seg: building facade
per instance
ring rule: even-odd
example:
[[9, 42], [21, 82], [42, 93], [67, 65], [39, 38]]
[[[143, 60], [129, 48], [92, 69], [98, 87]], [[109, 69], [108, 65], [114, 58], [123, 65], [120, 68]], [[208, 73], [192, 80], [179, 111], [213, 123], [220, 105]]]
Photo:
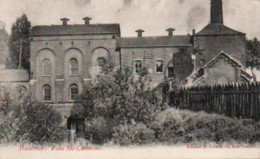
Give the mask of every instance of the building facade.
[[100, 73], [102, 65], [109, 60], [113, 61], [118, 64], [119, 62], [119, 56], [117, 51], [116, 53], [116, 40], [120, 35], [120, 29], [118, 24], [101, 24], [95, 25], [89, 24], [90, 18], [82, 18], [85, 20], [85, 24], [81, 25], [68, 25], [67, 23], [68, 19], [62, 19], [63, 23], [62, 25], [52, 26], [37, 26], [32, 28], [31, 45], [31, 88], [37, 98], [43, 101], [54, 103], [65, 103], [72, 102], [76, 97], [79, 94], [83, 91], [84, 86], [94, 80], [95, 76]]
[[[151, 78], [151, 86], [154, 87], [166, 80], [175, 79], [178, 75], [184, 73], [180, 70], [192, 68], [190, 72], [186, 71], [184, 77], [184, 81], [191, 85], [196, 85], [250, 81], [250, 76], [244, 71], [245, 65], [245, 55], [246, 51], [245, 40], [245, 34], [226, 27], [223, 23], [223, 19], [222, 0], [211, 0], [211, 21], [206, 27], [197, 33], [194, 30], [192, 35], [173, 35], [174, 29], [172, 28], [167, 29], [168, 35], [146, 37], [142, 35], [145, 30], [137, 30], [137, 37], [121, 37], [119, 24], [91, 24], [89, 17], [83, 18], [85, 24], [72, 25], [68, 24], [69, 19], [65, 18], [61, 19], [62, 25], [36, 26], [32, 28], [31, 39], [30, 64], [31, 65], [30, 80], [30, 90], [35, 97], [41, 101], [55, 105], [55, 108], [61, 112], [64, 119], [69, 119], [71, 106], [78, 95], [82, 93], [86, 85], [94, 81], [97, 75], [101, 73], [102, 68], [106, 62], [110, 61], [116, 64], [121, 68], [129, 67], [133, 69], [133, 74], [136, 78], [140, 69], [146, 67], [149, 73], [148, 78]], [[199, 53], [190, 54], [192, 60], [185, 60], [181, 58], [174, 58], [182, 49], [191, 50], [196, 49], [200, 50]], [[76, 127], [71, 120], [65, 120], [64, 124], [69, 123], [68, 128]]]
[[[212, 84], [217, 81], [228, 82], [250, 81], [250, 76], [244, 72], [245, 64], [245, 55], [246, 51], [245, 40], [245, 34], [226, 27], [223, 23], [223, 17], [222, 0], [211, 0], [211, 17], [210, 24], [197, 33], [194, 30], [192, 35], [173, 35], [174, 29], [172, 28], [167, 29], [168, 35], [164, 36], [158, 36], [144, 37], [142, 34], [144, 30], [137, 30], [137, 37], [121, 37], [119, 24], [91, 24], [89, 17], [83, 18], [85, 24], [71, 25], [68, 24], [69, 19], [65, 18], [61, 19], [63, 25], [37, 26], [33, 27], [31, 35], [31, 53], [30, 58], [31, 67], [30, 78], [31, 91], [39, 100], [56, 104], [73, 102], [77, 95], [81, 93], [86, 85], [95, 79], [96, 75], [100, 73], [103, 65], [109, 60], [123, 68], [128, 67], [132, 68], [134, 76], [138, 77], [138, 72], [141, 68], [146, 67], [149, 73], [148, 78], [152, 79], [151, 86], [155, 87], [166, 79], [171, 79], [177, 76], [182, 71], [177, 71], [179, 68], [194, 67], [193, 73], [189, 72], [186, 76], [189, 83], [194, 85], [197, 80], [194, 75], [202, 72], [206, 73], [205, 66], [215, 58], [223, 51], [228, 57], [229, 63], [238, 63], [240, 69], [237, 69], [237, 65], [224, 65], [224, 63], [218, 63], [210, 67], [214, 70], [212, 75], [207, 74], [208, 80], [204, 84]], [[201, 52], [193, 55], [193, 61], [184, 61], [180, 64], [174, 56], [181, 49], [187, 49], [197, 48]], [[219, 66], [227, 66], [231, 72], [223, 72], [223, 68]], [[228, 78], [228, 80], [219, 80], [230, 76], [232, 74], [238, 78]], [[240, 78], [242, 71], [246, 78]]]

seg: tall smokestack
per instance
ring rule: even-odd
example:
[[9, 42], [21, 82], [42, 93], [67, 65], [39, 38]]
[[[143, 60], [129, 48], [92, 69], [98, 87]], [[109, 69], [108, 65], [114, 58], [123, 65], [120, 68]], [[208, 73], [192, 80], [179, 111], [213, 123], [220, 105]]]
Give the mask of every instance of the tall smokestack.
[[211, 23], [218, 23], [223, 24], [223, 13], [222, 0], [211, 0]]

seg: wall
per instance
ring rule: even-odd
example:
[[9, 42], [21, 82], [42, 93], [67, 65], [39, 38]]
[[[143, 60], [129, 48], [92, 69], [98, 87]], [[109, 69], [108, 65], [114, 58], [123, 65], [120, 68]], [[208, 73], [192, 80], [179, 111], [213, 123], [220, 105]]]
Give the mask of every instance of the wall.
[[211, 65], [205, 68], [204, 72], [206, 76], [205, 77], [201, 83], [209, 85], [217, 84], [221, 84], [226, 83], [236, 82], [240, 81], [240, 68], [236, 66], [222, 58], [221, 59], [215, 62]]
[[[205, 36], [200, 36], [196, 35], [194, 39], [194, 43], [195, 47], [198, 47], [203, 50], [203, 54], [201, 55], [197, 55], [196, 63], [196, 67], [198, 70], [198, 68], [206, 63], [213, 58], [222, 51], [232, 56], [235, 60], [240, 61], [243, 66], [245, 66], [245, 54], [246, 50], [245, 43], [245, 36], [241, 35], [229, 35]], [[204, 63], [202, 61], [203, 59]]]
[[[123, 68], [126, 67], [130, 67], [134, 70], [134, 64], [135, 60], [142, 60], [143, 62], [143, 66], [144, 66], [148, 69], [149, 73], [149, 77], [152, 81], [150, 86], [156, 86], [160, 83], [166, 78], [164, 77], [168, 77], [168, 66], [172, 67], [172, 60], [173, 54], [175, 54], [179, 51], [179, 47], [152, 47], [150, 48], [123, 48], [121, 49], [122, 63]], [[156, 60], [163, 60], [163, 72], [161, 73], [157, 73], [156, 70]], [[134, 72], [135, 77], [137, 78], [139, 76]]]
[[[95, 78], [96, 67], [92, 67], [97, 64], [92, 60], [99, 58], [99, 54], [94, 51], [99, 48], [106, 50], [108, 59], [113, 61], [118, 64], [119, 62], [119, 56], [117, 51], [116, 53], [116, 39], [112, 37], [115, 35], [84, 35], [80, 36], [50, 36], [32, 37], [31, 42], [31, 79], [32, 91], [38, 99], [42, 100], [42, 89], [43, 85], [47, 84], [51, 85], [52, 91], [52, 103], [59, 102], [69, 102], [69, 94], [68, 89], [70, 85], [74, 83], [78, 85], [79, 92], [82, 92], [85, 85]], [[52, 64], [52, 72], [51, 76], [45, 76], [40, 73], [41, 61], [46, 58], [50, 59]], [[79, 74], [77, 75], [70, 76], [69, 73], [68, 63], [71, 58], [75, 58], [78, 60], [79, 68]]]

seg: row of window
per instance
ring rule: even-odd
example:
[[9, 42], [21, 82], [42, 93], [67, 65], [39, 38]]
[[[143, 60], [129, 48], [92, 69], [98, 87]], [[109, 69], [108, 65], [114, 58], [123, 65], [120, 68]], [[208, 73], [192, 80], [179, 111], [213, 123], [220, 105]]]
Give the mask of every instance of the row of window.
[[[156, 73], [162, 73], [164, 71], [163, 64], [163, 60], [156, 60]], [[138, 73], [142, 70], [143, 66], [142, 65], [142, 60], [135, 60], [135, 72]], [[174, 77], [174, 67], [168, 67], [168, 77], [170, 78]]]
[[[156, 60], [156, 72], [159, 73], [163, 72], [163, 60]], [[135, 69], [137, 73], [142, 69], [142, 60], [135, 60]]]
[[[163, 60], [156, 60], [156, 72], [158, 73], [162, 73], [163, 71]], [[135, 60], [135, 69], [136, 73], [140, 72], [143, 66], [142, 65], [142, 60]]]
[[[79, 73], [79, 67], [78, 62], [76, 58], [72, 58], [71, 60], [70, 58], [69, 65], [69, 71], [70, 75], [78, 75]], [[51, 75], [52, 68], [51, 63], [52, 62], [48, 59], [46, 59], [42, 61], [42, 74], [45, 75]], [[97, 59], [97, 66], [104, 67], [104, 66], [106, 62], [105, 58], [101, 57]]]
[[[44, 101], [51, 101], [52, 97], [51, 94], [51, 86], [47, 84], [43, 86], [43, 97]], [[69, 90], [69, 94], [70, 100], [75, 100], [77, 98], [78, 94], [78, 86], [76, 84], [72, 84], [71, 86], [70, 84]]]

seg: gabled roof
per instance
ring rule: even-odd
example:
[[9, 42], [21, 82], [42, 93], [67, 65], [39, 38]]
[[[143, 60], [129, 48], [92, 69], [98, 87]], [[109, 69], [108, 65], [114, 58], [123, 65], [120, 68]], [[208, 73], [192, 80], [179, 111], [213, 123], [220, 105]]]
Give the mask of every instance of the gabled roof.
[[29, 75], [27, 70], [23, 70], [9, 69], [3, 69], [5, 70], [0, 70], [0, 82], [24, 82], [29, 81]]
[[137, 48], [154, 47], [169, 47], [188, 46], [192, 46], [191, 39], [192, 38], [188, 35], [176, 35], [174, 36], [160, 36], [142, 37], [135, 37], [119, 38], [117, 41], [117, 48]]
[[[223, 51], [221, 52], [213, 58], [208, 62], [202, 66], [196, 71], [192, 73], [189, 77], [186, 78], [187, 80], [191, 78], [195, 75], [199, 73], [198, 72], [202, 69], [205, 69], [207, 67], [213, 62], [218, 59], [222, 56], [226, 56], [224, 57], [228, 58], [228, 60], [232, 62], [232, 64], [236, 65], [237, 67], [242, 68], [242, 65], [237, 61], [233, 58], [224, 52]], [[251, 76], [242, 69], [241, 69], [243, 74], [245, 74], [243, 75], [249, 78], [251, 78]]]
[[196, 35], [204, 36], [209, 35], [244, 35], [246, 34], [232, 29], [223, 25], [224, 24], [216, 23], [212, 23], [210, 24], [209, 24], [199, 32]]
[[239, 63], [241, 62], [236, 61], [235, 59], [224, 52], [223, 51], [221, 52], [216, 56], [208, 62], [201, 67], [202, 69], [206, 68], [209, 64], [218, 59], [219, 57], [224, 56], [226, 57], [236, 65], [236, 66], [241, 67], [243, 66]]
[[85, 35], [92, 34], [90, 35], [97, 34], [115, 34], [119, 36], [120, 36], [120, 28], [119, 24], [91, 24], [89, 25], [58, 25], [40, 26], [36, 26], [32, 28], [31, 36], [50, 36], [69, 35]]

